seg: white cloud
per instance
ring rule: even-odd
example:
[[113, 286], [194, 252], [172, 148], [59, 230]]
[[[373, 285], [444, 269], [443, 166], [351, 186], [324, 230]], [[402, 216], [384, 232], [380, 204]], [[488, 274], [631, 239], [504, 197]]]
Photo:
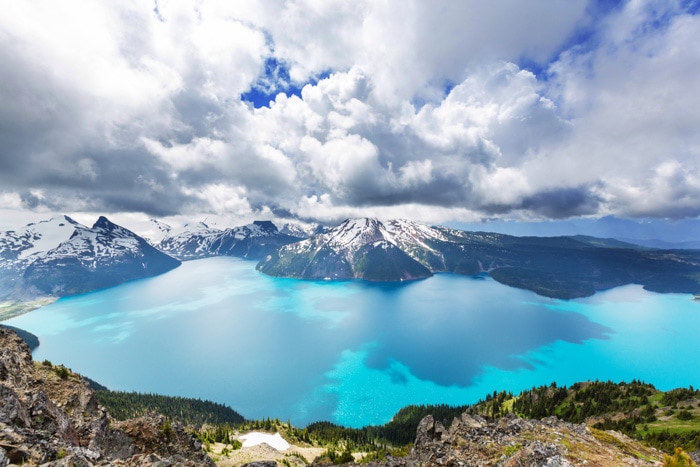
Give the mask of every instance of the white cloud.
[[[561, 145], [550, 148], [551, 155], [529, 169], [528, 177], [536, 177], [534, 172], [547, 170], [548, 176], [554, 174], [564, 183], [602, 183], [602, 194], [610, 200], [613, 212], [623, 215], [682, 216], [700, 215], [700, 208], [670, 209], [678, 192], [660, 190], [654, 185], [659, 176], [658, 168], [670, 161], [679, 162], [687, 175], [676, 181], [682, 186], [690, 186], [700, 170], [700, 136], [693, 122], [700, 121], [700, 94], [692, 91], [700, 78], [700, 49], [689, 45], [700, 39], [700, 16], [672, 15], [667, 4], [659, 11], [660, 2], [631, 2], [606, 22], [600, 36], [601, 43], [598, 48], [580, 54], [578, 50], [571, 50], [552, 66], [553, 80], [557, 93], [556, 98], [572, 122], [571, 135]], [[684, 196], [690, 196], [696, 206], [700, 206], [700, 198], [689, 189]], [[664, 24], [660, 27], [651, 26], [660, 21]]]
[[156, 156], [168, 164], [172, 168], [174, 176], [183, 171], [200, 169], [206, 166], [215, 166], [221, 164], [225, 157], [228, 149], [226, 143], [222, 141], [204, 137], [202, 138], [193, 138], [188, 144], [181, 144], [171, 143], [167, 146], [157, 141], [142, 136], [142, 142], [150, 153]]
[[577, 26], [586, 19], [586, 2], [582, 0], [565, 2], [545, 3], [534, 0], [507, 0], [495, 2], [441, 0], [437, 1], [409, 1], [395, 0], [380, 2], [365, 0], [294, 0], [282, 2], [273, 0], [258, 2], [255, 8], [241, 8], [237, 12], [238, 17], [257, 24], [270, 33], [275, 45], [275, 55], [289, 64], [291, 79], [303, 83], [310, 77], [329, 70], [344, 71], [356, 66], [372, 75], [378, 95], [385, 99], [399, 98], [410, 99], [417, 94], [432, 95], [435, 86], [440, 88], [445, 80], [462, 81], [468, 67], [484, 60], [517, 60], [524, 56], [546, 63]]
[[[251, 2], [159, 2], [157, 15], [152, 4], [136, 0], [106, 4], [76, 0], [69, 5], [42, 0], [4, 4], [0, 26], [0, 181], [27, 208], [127, 212], [169, 216], [200, 211], [223, 215], [275, 213], [332, 219], [361, 213], [427, 219], [470, 219], [481, 216], [561, 217], [590, 214], [697, 216], [699, 212], [700, 94], [693, 92], [700, 76], [700, 17], [685, 13], [680, 3], [657, 0], [630, 0], [601, 18], [594, 16], [595, 5], [582, 0], [543, 3], [535, 0], [468, 1], [262, 0]], [[269, 108], [254, 109], [239, 96], [256, 86], [285, 88], [282, 75], [264, 76], [266, 63], [288, 68], [290, 80], [303, 87], [299, 96], [277, 95]], [[565, 49], [583, 28], [591, 40]], [[548, 70], [543, 76], [521, 67], [530, 62]]]
[[[242, 187], [236, 187], [223, 184], [210, 184], [197, 189], [187, 189], [188, 193], [196, 198], [200, 199], [203, 203], [211, 208], [213, 213], [221, 215], [227, 213], [234, 212], [243, 215], [249, 214], [252, 210], [246, 196], [246, 190]], [[201, 205], [197, 205], [194, 209], [201, 209]]]

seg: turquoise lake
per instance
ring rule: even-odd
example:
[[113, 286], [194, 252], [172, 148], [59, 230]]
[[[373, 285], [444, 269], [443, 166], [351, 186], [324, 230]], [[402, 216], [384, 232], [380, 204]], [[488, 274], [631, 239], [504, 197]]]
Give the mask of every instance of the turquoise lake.
[[700, 384], [700, 304], [688, 295], [650, 293], [635, 285], [605, 291], [589, 298], [569, 301], [550, 299], [499, 284], [486, 276], [461, 276], [443, 273], [426, 280], [397, 284], [376, 284], [360, 282], [315, 282], [267, 277], [254, 270], [255, 263], [231, 258], [214, 258], [188, 262], [166, 274], [83, 295], [64, 298], [48, 306], [5, 322], [36, 334], [42, 341], [33, 358], [62, 363], [112, 389], [195, 397], [225, 403], [248, 418], [276, 417], [301, 426], [322, 419], [350, 426], [386, 423], [403, 405], [436, 403], [459, 404], [473, 403], [495, 390], [516, 391], [554, 382], [564, 386], [582, 380], [647, 381], [664, 390]]

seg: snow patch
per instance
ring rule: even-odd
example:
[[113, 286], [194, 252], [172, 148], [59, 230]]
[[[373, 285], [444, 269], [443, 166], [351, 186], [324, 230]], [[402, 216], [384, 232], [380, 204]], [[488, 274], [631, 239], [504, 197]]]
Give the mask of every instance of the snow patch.
[[69, 239], [79, 225], [72, 223], [65, 217], [59, 217], [33, 224], [27, 225], [23, 236], [32, 246], [21, 251], [18, 256], [19, 261], [35, 254], [49, 251], [57, 245]]
[[243, 447], [250, 447], [265, 443], [279, 451], [287, 450], [291, 445], [283, 439], [279, 433], [272, 435], [266, 433], [252, 432], [245, 435], [239, 436], [239, 440], [243, 441]]

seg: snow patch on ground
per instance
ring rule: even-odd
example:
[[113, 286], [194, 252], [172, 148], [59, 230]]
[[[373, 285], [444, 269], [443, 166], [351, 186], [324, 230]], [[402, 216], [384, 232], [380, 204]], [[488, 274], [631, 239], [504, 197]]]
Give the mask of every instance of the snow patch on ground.
[[243, 443], [243, 447], [250, 447], [265, 443], [279, 451], [287, 450], [291, 445], [283, 439], [279, 433], [271, 434], [256, 432], [252, 432], [241, 436], [239, 438]]

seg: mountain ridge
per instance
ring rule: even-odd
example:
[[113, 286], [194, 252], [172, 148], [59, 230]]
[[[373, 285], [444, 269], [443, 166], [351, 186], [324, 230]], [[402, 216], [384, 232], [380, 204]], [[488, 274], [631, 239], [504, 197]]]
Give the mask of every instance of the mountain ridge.
[[178, 230], [169, 230], [161, 240], [154, 245], [159, 250], [182, 261], [198, 259], [215, 256], [232, 256], [250, 259], [258, 259], [264, 256], [277, 247], [300, 240], [300, 237], [280, 232], [276, 226], [270, 221], [255, 221], [251, 224], [223, 229], [212, 227], [201, 221], [193, 226], [187, 225]]
[[[326, 232], [302, 241], [284, 246], [262, 259], [257, 266], [257, 270], [272, 276], [319, 280], [363, 279], [373, 281], [398, 281], [424, 278], [443, 272], [471, 275], [487, 272], [499, 282], [550, 297], [567, 299], [593, 295], [597, 291], [637, 282], [654, 292], [699, 293], [700, 289], [700, 250], [658, 250], [637, 246], [616, 240], [581, 236], [543, 237], [518, 237], [495, 233], [462, 231], [445, 227], [431, 227], [405, 220], [380, 221], [372, 218], [347, 219]], [[381, 269], [381, 263], [391, 265]]]

